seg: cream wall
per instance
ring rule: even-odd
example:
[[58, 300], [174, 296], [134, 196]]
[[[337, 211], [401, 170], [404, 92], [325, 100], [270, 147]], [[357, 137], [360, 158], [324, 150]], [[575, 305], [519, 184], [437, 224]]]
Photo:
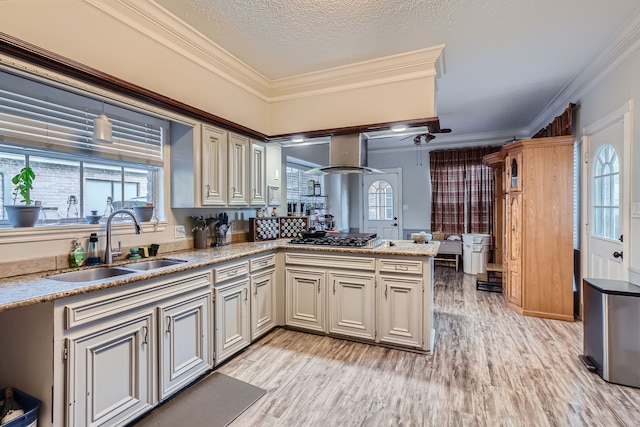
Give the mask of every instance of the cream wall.
[[[632, 122], [632, 137], [630, 179], [630, 187], [631, 203], [640, 203], [640, 146], [640, 46], [634, 50], [620, 63], [575, 101], [580, 105], [578, 116], [577, 137], [579, 142], [584, 128], [622, 107], [628, 100], [633, 100], [635, 104]], [[625, 239], [629, 239], [630, 247], [630, 254], [625, 253], [630, 265], [629, 278], [633, 283], [640, 284], [640, 218], [632, 218], [629, 211], [625, 214], [630, 217], [630, 236], [625, 236]]]

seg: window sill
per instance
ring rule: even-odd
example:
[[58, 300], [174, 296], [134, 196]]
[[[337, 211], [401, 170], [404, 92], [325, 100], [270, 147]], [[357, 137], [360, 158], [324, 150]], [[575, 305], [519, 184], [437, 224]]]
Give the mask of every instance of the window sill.
[[[16, 243], [38, 242], [47, 241], [77, 239], [83, 237], [88, 238], [91, 233], [96, 232], [100, 235], [104, 235], [106, 232], [104, 223], [99, 224], [85, 224], [58, 226], [40, 226], [20, 228], [0, 228], [0, 245]], [[148, 233], [163, 232], [167, 227], [168, 221], [151, 221], [141, 223], [143, 233]], [[123, 234], [134, 234], [133, 222], [114, 222], [112, 225], [112, 231], [114, 235]]]

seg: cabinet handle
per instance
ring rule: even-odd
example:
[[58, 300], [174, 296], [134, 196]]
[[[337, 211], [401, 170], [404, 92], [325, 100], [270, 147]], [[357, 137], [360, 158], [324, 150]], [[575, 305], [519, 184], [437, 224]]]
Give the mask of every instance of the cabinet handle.
[[333, 284], [333, 293], [335, 296], [336, 290], [336, 282], [334, 279]]
[[320, 290], [321, 285], [320, 287], [320, 281], [318, 281], [318, 293], [320, 293], [321, 288]]
[[248, 288], [246, 288], [244, 289], [245, 293], [244, 300], [247, 301], [248, 297]]
[[257, 295], [258, 293], [258, 286], [257, 282], [254, 286], [254, 295]]
[[148, 344], [148, 327], [144, 326], [143, 327], [143, 344], [146, 345]]
[[169, 316], [166, 317], [167, 323], [167, 327], [166, 331], [167, 333], [171, 333], [171, 317]]
[[384, 292], [385, 296], [385, 299], [387, 299], [387, 294], [388, 286], [389, 285], [385, 284], [385, 294]]
[[395, 265], [395, 269], [398, 270], [407, 271], [408, 269], [408, 267], [404, 265]]
[[208, 184], [206, 185], [207, 191], [207, 195], [210, 195], [211, 191], [210, 193], [210, 185]]

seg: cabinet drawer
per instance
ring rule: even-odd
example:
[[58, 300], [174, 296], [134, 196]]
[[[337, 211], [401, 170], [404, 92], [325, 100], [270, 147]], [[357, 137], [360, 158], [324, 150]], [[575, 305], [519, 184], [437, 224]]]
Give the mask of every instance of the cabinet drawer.
[[269, 254], [267, 255], [253, 258], [249, 261], [250, 263], [250, 271], [252, 272], [268, 267], [275, 266], [276, 258], [275, 254]]
[[248, 274], [249, 270], [249, 261], [242, 261], [234, 263], [218, 266], [213, 269], [214, 275], [214, 283], [217, 283], [239, 277]]
[[180, 276], [171, 275], [157, 279], [146, 280], [134, 285], [133, 289], [127, 286], [124, 290], [106, 290], [95, 297], [89, 297], [82, 295], [70, 298], [64, 305], [65, 330], [75, 327], [112, 315], [135, 309], [149, 303], [154, 303], [163, 298], [182, 293], [190, 292], [194, 290], [210, 287], [210, 273], [203, 273], [198, 275]]
[[308, 266], [312, 265], [315, 267], [332, 267], [350, 269], [375, 271], [375, 259], [351, 256], [301, 253], [287, 253], [285, 257], [286, 264], [296, 264]]
[[398, 273], [419, 274], [423, 274], [423, 265], [421, 261], [413, 260], [389, 259], [379, 259], [379, 263], [378, 267], [380, 273]]

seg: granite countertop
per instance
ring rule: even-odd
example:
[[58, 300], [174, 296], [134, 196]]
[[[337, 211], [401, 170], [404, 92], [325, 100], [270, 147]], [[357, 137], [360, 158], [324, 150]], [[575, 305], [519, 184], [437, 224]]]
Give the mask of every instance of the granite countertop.
[[[375, 248], [354, 248], [296, 245], [289, 244], [286, 239], [272, 241], [240, 243], [219, 247], [170, 253], [156, 258], [180, 259], [186, 262], [158, 269], [132, 272], [128, 274], [87, 282], [66, 282], [51, 279], [47, 276], [80, 269], [71, 269], [11, 277], [0, 280], [0, 312], [8, 310], [66, 297], [162, 276], [168, 274], [210, 266], [244, 257], [281, 249], [315, 252], [329, 252], [368, 255], [411, 256], [436, 256], [439, 246], [438, 242], [419, 244], [402, 240], [387, 242]], [[121, 261], [112, 263], [113, 267], [124, 267], [132, 261]]]

